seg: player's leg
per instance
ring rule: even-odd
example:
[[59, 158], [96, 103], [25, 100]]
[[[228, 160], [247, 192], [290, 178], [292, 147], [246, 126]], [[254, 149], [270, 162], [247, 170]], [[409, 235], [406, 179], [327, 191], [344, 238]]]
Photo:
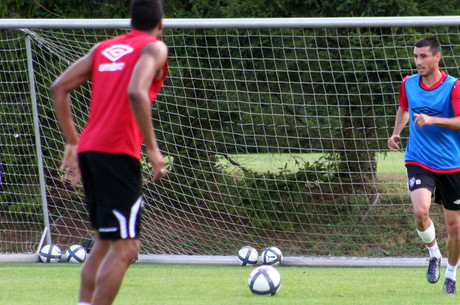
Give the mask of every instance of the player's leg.
[[437, 243], [436, 238], [435, 227], [429, 215], [429, 211], [430, 209], [432, 192], [425, 188], [419, 188], [411, 191], [410, 195], [414, 210], [416, 230], [419, 236], [426, 245], [430, 255], [430, 259], [426, 275], [427, 279], [430, 283], [435, 283], [439, 280], [440, 274], [440, 268], [442, 256]]
[[444, 212], [448, 235], [447, 239], [448, 261], [447, 267], [445, 275], [445, 280], [443, 289], [443, 293], [451, 294], [455, 294], [456, 290], [456, 273], [460, 255], [460, 173], [456, 172], [457, 173], [439, 174], [437, 177], [437, 181], [436, 185], [438, 190], [437, 195], [442, 201], [444, 208]]
[[448, 210], [444, 210], [448, 234], [447, 243], [448, 259], [448, 263], [446, 271], [443, 292], [449, 294], [455, 294], [456, 290], [456, 273], [457, 267], [460, 257], [460, 210]]
[[440, 274], [440, 269], [442, 256], [437, 243], [436, 238], [435, 227], [429, 215], [432, 195], [436, 186], [435, 177], [432, 173], [416, 165], [410, 165], [406, 166], [408, 178], [408, 187], [414, 211], [416, 229], [419, 236], [426, 245], [429, 251], [430, 257], [426, 275], [427, 280], [431, 283], [435, 283], [439, 280]]
[[139, 239], [128, 238], [130, 239], [122, 239], [110, 241], [111, 245], [105, 259], [99, 269], [96, 278], [96, 287], [91, 304], [94, 305], [111, 305], [119, 290], [126, 271], [132, 262], [137, 256], [139, 249]]
[[93, 297], [96, 283], [96, 278], [97, 274], [102, 262], [107, 254], [110, 247], [110, 241], [100, 239], [96, 238], [90, 254], [84, 264], [81, 271], [80, 299], [80, 302], [87, 302], [89, 305]]
[[411, 191], [410, 195], [414, 213], [416, 229], [422, 236], [420, 236], [425, 243], [431, 245], [434, 240], [429, 241], [432, 236], [428, 236], [424, 237], [423, 233], [431, 227], [433, 223], [429, 215], [429, 212], [431, 204], [431, 197], [432, 193], [428, 189], [424, 188], [419, 188]]
[[434, 225], [429, 215], [429, 212], [431, 204], [431, 198], [432, 192], [425, 188], [419, 188], [411, 191], [410, 195], [413, 207], [415, 219], [415, 223], [417, 232], [420, 237], [428, 247], [433, 247], [436, 243], [436, 239]]
[[95, 221], [99, 235], [99, 239], [110, 245], [96, 275], [95, 289], [91, 305], [107, 305], [112, 303], [118, 292], [127, 269], [133, 260], [137, 257], [139, 249], [139, 235], [143, 201], [140, 166], [140, 161], [127, 155], [96, 153], [91, 154], [93, 163], [97, 201], [97, 215]]
[[[90, 303], [94, 293], [96, 277], [99, 267], [110, 247], [110, 243], [101, 239], [97, 236], [89, 254], [82, 268], [81, 273], [80, 294], [79, 296], [80, 304], [85, 305]], [[90, 221], [94, 229], [98, 229], [97, 216], [97, 187], [94, 173], [100, 172], [94, 169], [93, 163], [98, 163], [92, 161], [92, 156], [89, 152], [79, 153], [79, 164], [82, 175], [82, 180], [85, 192], [86, 200], [86, 207], [90, 217]]]

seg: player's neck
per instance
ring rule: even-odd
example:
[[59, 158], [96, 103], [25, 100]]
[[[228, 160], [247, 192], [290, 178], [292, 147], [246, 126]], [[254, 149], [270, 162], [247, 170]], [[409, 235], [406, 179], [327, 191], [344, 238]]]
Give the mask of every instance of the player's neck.
[[427, 87], [430, 87], [434, 85], [438, 82], [442, 75], [441, 71], [438, 68], [428, 75], [424, 76], [422, 76], [422, 80], [423, 84]]

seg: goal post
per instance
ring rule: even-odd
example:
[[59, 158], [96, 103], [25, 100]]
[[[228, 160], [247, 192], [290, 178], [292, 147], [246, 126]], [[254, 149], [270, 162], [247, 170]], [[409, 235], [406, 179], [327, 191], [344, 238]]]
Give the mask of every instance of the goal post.
[[[48, 212], [48, 208], [46, 190], [46, 186], [44, 170], [43, 157], [39, 125], [39, 119], [37, 99], [34, 70], [33, 67], [33, 61], [30, 35], [25, 37], [25, 42], [27, 61], [27, 68], [29, 84], [31, 107], [33, 119], [33, 129], [35, 138], [36, 156], [40, 190], [40, 196], [42, 205], [43, 221], [44, 226], [43, 235], [47, 243], [52, 243], [51, 236]], [[44, 240], [39, 243], [40, 248]]]
[[[441, 68], [451, 75], [460, 78], [460, 17], [315, 18], [265, 19], [165, 19], [163, 38], [169, 48], [169, 75], [153, 107], [153, 119], [159, 145], [167, 160], [168, 176], [155, 185], [149, 181], [150, 164], [142, 159], [145, 203], [140, 253], [147, 255], [223, 256], [235, 255], [242, 246], [251, 245], [260, 251], [269, 246], [278, 246], [286, 257], [324, 256], [365, 257], [418, 257], [426, 254], [414, 230], [412, 211], [407, 193], [403, 152], [388, 152], [386, 141], [392, 131], [400, 83], [405, 75], [415, 73], [412, 53], [414, 42], [423, 36], [435, 36], [441, 41], [443, 53]], [[0, 158], [1, 177], [0, 194], [0, 253], [35, 253], [47, 226], [48, 240], [65, 248], [93, 236], [85, 209], [82, 186], [70, 187], [58, 170], [64, 143], [53, 111], [49, 88], [54, 79], [72, 62], [87, 52], [96, 42], [129, 31], [129, 19], [104, 20], [0, 19], [0, 143], [2, 147]], [[77, 126], [82, 129], [87, 119], [90, 91], [88, 84], [72, 93], [72, 104]], [[445, 230], [441, 207], [433, 205], [432, 213], [442, 247], [445, 242]], [[408, 138], [406, 129], [401, 140], [404, 146]], [[36, 101], [36, 122], [33, 116]]]

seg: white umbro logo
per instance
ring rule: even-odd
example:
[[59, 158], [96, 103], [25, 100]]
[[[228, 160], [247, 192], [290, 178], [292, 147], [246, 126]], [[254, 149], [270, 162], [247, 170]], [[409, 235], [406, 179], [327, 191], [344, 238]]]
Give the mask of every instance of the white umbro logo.
[[411, 177], [413, 178], [410, 178], [409, 183], [409, 187], [412, 188], [415, 184], [415, 177]]
[[104, 56], [113, 62], [117, 61], [117, 60], [126, 55], [134, 51], [134, 50], [131, 46], [122, 44], [116, 44], [112, 46], [108, 48], [107, 48], [101, 52]]
[[453, 202], [453, 203], [457, 205], [460, 205], [460, 199], [458, 199]]

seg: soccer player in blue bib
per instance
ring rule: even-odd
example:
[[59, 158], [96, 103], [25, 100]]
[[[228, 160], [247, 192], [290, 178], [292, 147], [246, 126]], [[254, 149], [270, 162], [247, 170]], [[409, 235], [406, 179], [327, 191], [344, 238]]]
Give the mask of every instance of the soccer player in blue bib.
[[460, 81], [439, 69], [439, 62], [441, 58], [441, 47], [438, 39], [427, 37], [416, 41], [414, 49], [414, 59], [418, 73], [404, 78], [401, 85], [399, 95], [399, 108], [396, 115], [393, 134], [388, 140], [388, 148], [396, 152], [399, 148], [400, 133], [409, 121], [409, 138], [406, 149], [405, 162], [408, 178], [408, 187], [412, 204], [414, 208], [416, 231], [429, 250], [430, 258], [426, 278], [431, 283], [435, 283], [439, 280], [441, 261], [442, 256], [437, 244], [434, 225], [429, 215], [432, 195], [436, 203], [442, 203], [448, 232], [447, 245], [448, 261], [443, 289], [443, 293], [455, 294], [456, 288], [456, 271], [460, 256]]

